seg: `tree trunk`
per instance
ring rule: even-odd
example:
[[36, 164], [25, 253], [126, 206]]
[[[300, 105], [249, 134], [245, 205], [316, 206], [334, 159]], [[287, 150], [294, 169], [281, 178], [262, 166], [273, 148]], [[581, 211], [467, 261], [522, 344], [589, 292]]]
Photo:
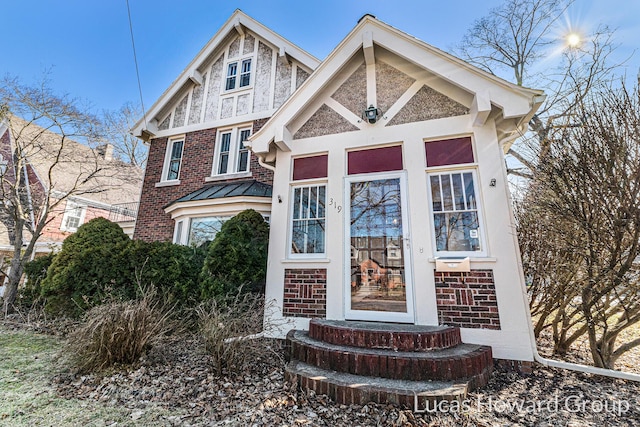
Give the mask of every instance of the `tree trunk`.
[[23, 274], [23, 264], [20, 259], [16, 260], [15, 257], [12, 261], [8, 277], [8, 282], [5, 291], [4, 297], [3, 312], [4, 316], [13, 313], [15, 309], [14, 304], [17, 297], [18, 290], [18, 286]]

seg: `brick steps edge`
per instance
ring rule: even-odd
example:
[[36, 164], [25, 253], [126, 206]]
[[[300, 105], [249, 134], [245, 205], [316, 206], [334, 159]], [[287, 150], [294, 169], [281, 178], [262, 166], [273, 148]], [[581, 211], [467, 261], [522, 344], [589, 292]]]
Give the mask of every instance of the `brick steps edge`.
[[[457, 348], [427, 353], [417, 352], [396, 352], [388, 350], [370, 350], [322, 343], [306, 336], [305, 332], [292, 330], [286, 338], [290, 360], [295, 360], [321, 368], [355, 375], [420, 381], [424, 380], [449, 381], [468, 379], [477, 387], [484, 385], [493, 368], [493, 361], [491, 347], [460, 344]], [[482, 380], [487, 373], [486, 381]]]
[[309, 326], [309, 336], [317, 340], [332, 344], [366, 348], [386, 349], [398, 351], [425, 351], [455, 347], [461, 343], [460, 328], [448, 327], [417, 327], [405, 331], [377, 329], [373, 326], [369, 328], [363, 328], [351, 325], [359, 322], [334, 322], [317, 319], [311, 319]]
[[[463, 381], [449, 382], [395, 380], [372, 377], [366, 377], [326, 370], [297, 361], [293, 361], [287, 364], [285, 371], [285, 379], [306, 391], [312, 390], [317, 394], [324, 394], [338, 404], [357, 404], [362, 405], [372, 402], [383, 404], [396, 404], [413, 410], [434, 407], [435, 403], [442, 401], [463, 401], [473, 386], [470, 382]], [[487, 374], [485, 383], [491, 375]]]

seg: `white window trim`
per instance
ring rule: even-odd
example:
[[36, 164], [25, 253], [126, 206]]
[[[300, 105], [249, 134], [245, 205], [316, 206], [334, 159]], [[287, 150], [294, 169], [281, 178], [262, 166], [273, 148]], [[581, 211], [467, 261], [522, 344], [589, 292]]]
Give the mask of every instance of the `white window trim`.
[[[288, 229], [286, 258], [290, 260], [296, 260], [311, 259], [315, 260], [320, 259], [325, 259], [327, 255], [328, 220], [327, 217], [328, 210], [327, 201], [328, 196], [327, 193], [328, 188], [326, 179], [322, 180], [313, 180], [297, 181], [290, 186], [289, 199], [289, 211], [287, 229]], [[294, 193], [296, 188], [303, 188], [310, 187], [313, 186], [325, 186], [325, 217], [324, 215], [325, 226], [324, 251], [320, 253], [296, 253], [292, 252], [293, 234]]]
[[[230, 57], [228, 47], [225, 53], [225, 58], [222, 81], [221, 94], [225, 94], [252, 89], [255, 83], [256, 67], [257, 63], [256, 54], [258, 46], [258, 38], [255, 38], [254, 48], [252, 52], [244, 54], [245, 35], [240, 36], [239, 51], [237, 56]], [[248, 59], [251, 59], [251, 67], [249, 81], [248, 85], [240, 87], [240, 77], [242, 73], [242, 62]], [[233, 63], [237, 63], [236, 72], [236, 81], [234, 87], [228, 90], [226, 86], [227, 82], [229, 65]]]
[[[182, 169], [182, 165], [184, 158], [185, 144], [186, 140], [185, 135], [181, 135], [168, 138], [164, 161], [162, 174], [161, 179], [161, 183], [168, 183], [164, 185], [180, 184], [180, 176]], [[183, 143], [178, 174], [178, 179], [168, 179], [169, 170], [173, 145], [176, 142], [181, 142]], [[155, 185], [158, 186], [164, 186], [162, 185]]]
[[182, 244], [186, 241], [185, 236], [185, 229], [187, 229], [190, 227], [185, 227], [185, 224], [189, 224], [189, 220], [188, 219], [184, 219], [175, 222], [173, 239], [173, 243], [178, 244]]
[[[237, 169], [238, 151], [238, 146], [241, 142], [239, 140], [242, 130], [249, 130], [251, 135], [252, 129], [252, 125], [248, 125], [222, 129], [217, 132], [216, 139], [214, 156], [210, 179], [205, 178], [205, 180], [210, 181], [218, 179], [246, 177], [251, 176], [251, 150], [247, 150], [247, 170], [238, 172]], [[229, 156], [226, 173], [218, 173], [221, 153], [220, 151], [221, 147], [222, 135], [227, 133], [231, 133], [229, 152]]]
[[[483, 258], [488, 256], [488, 240], [486, 237], [486, 224], [484, 220], [482, 195], [480, 189], [477, 171], [473, 164], [466, 164], [464, 165], [453, 165], [450, 167], [443, 167], [441, 166], [427, 169], [426, 174], [426, 178], [429, 213], [429, 233], [430, 231], [434, 257], [460, 257]], [[430, 176], [455, 173], [466, 173], [471, 172], [474, 184], [474, 190], [476, 197], [476, 210], [478, 217], [479, 236], [481, 251], [438, 251], [437, 247], [434, 218], [433, 199], [431, 192], [431, 187]]]
[[[62, 218], [62, 222], [60, 228], [61, 231], [70, 232], [75, 232], [84, 222], [87, 206], [68, 200], [66, 204], [64, 213]], [[71, 212], [76, 209], [81, 209], [78, 227], [72, 227], [67, 227], [66, 225], [68, 218], [72, 216], [76, 217], [75, 215], [71, 215]]]

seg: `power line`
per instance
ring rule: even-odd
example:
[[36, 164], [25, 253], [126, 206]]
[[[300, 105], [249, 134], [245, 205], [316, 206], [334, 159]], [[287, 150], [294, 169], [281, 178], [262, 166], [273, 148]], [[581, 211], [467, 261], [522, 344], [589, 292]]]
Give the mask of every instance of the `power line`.
[[129, 4], [129, 0], [126, 1], [131, 39], [134, 59], [138, 86], [141, 105], [142, 109], [145, 128], [148, 128], [146, 117], [146, 111], [144, 105], [139, 70], [136, 51], [133, 32], [132, 24], [131, 15]]

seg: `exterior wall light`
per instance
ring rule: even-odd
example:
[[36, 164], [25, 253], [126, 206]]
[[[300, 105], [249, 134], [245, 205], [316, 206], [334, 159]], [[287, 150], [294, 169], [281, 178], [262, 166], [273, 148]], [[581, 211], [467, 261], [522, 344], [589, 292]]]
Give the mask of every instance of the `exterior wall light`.
[[372, 105], [371, 105], [366, 109], [364, 110], [363, 114], [363, 118], [365, 118], [368, 122], [372, 124], [376, 123], [378, 117], [381, 113], [381, 111]]

